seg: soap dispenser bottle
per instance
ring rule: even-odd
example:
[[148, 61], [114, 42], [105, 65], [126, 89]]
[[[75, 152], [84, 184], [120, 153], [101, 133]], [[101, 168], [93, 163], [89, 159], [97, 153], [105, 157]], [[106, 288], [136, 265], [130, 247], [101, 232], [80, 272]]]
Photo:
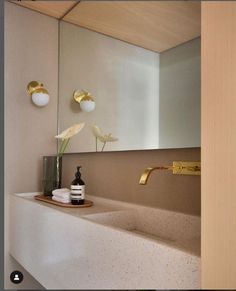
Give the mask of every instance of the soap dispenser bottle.
[[71, 195], [70, 193], [71, 199], [71, 203], [74, 205], [80, 205], [84, 204], [85, 194], [85, 184], [83, 180], [81, 179], [80, 166], [78, 166], [77, 169], [77, 171], [75, 175], [75, 179], [71, 182]]

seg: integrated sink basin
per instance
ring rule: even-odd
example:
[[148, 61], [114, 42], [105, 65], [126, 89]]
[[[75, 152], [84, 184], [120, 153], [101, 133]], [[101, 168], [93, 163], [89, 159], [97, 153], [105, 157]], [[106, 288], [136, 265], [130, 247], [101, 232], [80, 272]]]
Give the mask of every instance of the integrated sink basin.
[[136, 209], [129, 209], [93, 214], [83, 216], [85, 218], [99, 224], [101, 224], [130, 232], [136, 235], [175, 247], [194, 254], [200, 256], [200, 222], [199, 217], [192, 216], [148, 207], [144, 207], [136, 205]]
[[47, 289], [58, 289], [63, 290], [74, 289], [78, 290], [93, 289], [111, 290], [126, 289], [200, 289], [200, 218], [194, 216], [143, 206], [100, 198], [88, 195], [87, 198], [95, 202], [92, 207], [77, 209], [63, 208], [43, 202], [35, 200], [33, 196], [40, 193], [24, 193], [10, 196], [10, 254]]
[[143, 236], [149, 238], [158, 240], [165, 242], [174, 242], [175, 240], [162, 233], [160, 229], [158, 228], [158, 224], [153, 223], [151, 220], [144, 222], [145, 217], [143, 217], [139, 211], [131, 210], [126, 211], [121, 211], [111, 212], [99, 214], [88, 215], [84, 217], [97, 223], [98, 223], [118, 228], [126, 230]]

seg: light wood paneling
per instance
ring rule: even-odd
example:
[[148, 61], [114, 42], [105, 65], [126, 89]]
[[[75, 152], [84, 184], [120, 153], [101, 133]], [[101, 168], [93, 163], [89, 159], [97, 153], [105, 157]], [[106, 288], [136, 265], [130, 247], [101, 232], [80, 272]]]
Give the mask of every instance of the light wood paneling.
[[207, 1], [202, 3], [202, 289], [236, 289], [236, 50], [236, 2], [222, 1]]
[[154, 51], [160, 52], [197, 37], [200, 35], [200, 20], [201, 6], [200, 2], [190, 1], [82, 1], [71, 11], [62, 20], [94, 30], [119, 39]]
[[42, 13], [56, 18], [58, 19], [64, 16], [78, 1], [9, 1], [11, 2], [28, 8]]

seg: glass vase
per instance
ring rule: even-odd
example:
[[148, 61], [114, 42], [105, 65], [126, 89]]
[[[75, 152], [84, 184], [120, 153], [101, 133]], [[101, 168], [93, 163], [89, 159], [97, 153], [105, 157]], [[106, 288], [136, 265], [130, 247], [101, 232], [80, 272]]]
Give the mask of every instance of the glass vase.
[[43, 159], [43, 194], [46, 196], [52, 196], [52, 190], [57, 189], [61, 188], [61, 184], [62, 164], [62, 157], [56, 156], [44, 156]]

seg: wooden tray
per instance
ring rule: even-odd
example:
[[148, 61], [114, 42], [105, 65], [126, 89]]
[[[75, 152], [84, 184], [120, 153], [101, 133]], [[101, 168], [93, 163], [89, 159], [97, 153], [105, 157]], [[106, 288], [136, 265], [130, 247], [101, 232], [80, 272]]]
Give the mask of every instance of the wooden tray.
[[93, 205], [93, 202], [85, 199], [84, 204], [80, 205], [74, 205], [70, 203], [63, 203], [56, 201], [52, 200], [52, 196], [45, 196], [42, 194], [40, 195], [38, 195], [34, 196], [35, 199], [41, 201], [52, 204], [63, 207], [72, 208], [80, 208], [89, 207]]

